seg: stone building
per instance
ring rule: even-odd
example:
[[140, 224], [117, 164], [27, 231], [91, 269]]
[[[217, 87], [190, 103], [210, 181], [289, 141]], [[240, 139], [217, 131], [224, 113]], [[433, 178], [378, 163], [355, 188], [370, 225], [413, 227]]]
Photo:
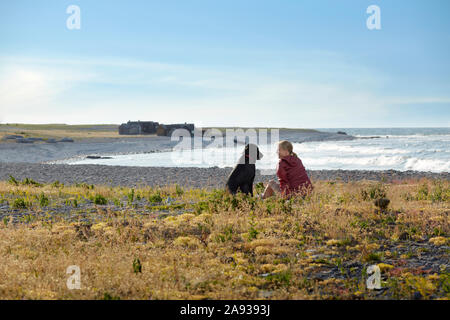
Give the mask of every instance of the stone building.
[[172, 132], [177, 129], [184, 129], [188, 130], [192, 135], [195, 128], [194, 124], [190, 124], [186, 123], [182, 124], [159, 124], [158, 122], [146, 121], [139, 121], [135, 122], [129, 121], [119, 126], [119, 135], [135, 135], [156, 134], [159, 136], [171, 136]]
[[171, 136], [173, 132], [177, 129], [184, 129], [188, 130], [191, 134], [192, 135], [194, 131], [195, 127], [194, 124], [191, 124], [186, 123], [182, 124], [169, 124], [171, 125], [161, 124], [159, 125], [156, 132], [158, 136]]
[[123, 124], [119, 126], [119, 134], [122, 135], [135, 135], [152, 134], [156, 134], [156, 131], [159, 125], [159, 123], [158, 122], [148, 121], [139, 121], [135, 122], [129, 121], [128, 122]]

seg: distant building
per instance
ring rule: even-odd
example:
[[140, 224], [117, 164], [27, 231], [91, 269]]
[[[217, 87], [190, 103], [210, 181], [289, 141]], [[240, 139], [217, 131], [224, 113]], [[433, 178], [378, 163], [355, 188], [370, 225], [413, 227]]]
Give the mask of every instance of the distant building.
[[128, 122], [123, 124], [119, 126], [119, 134], [122, 135], [137, 135], [152, 134], [156, 134], [156, 131], [159, 125], [159, 123], [158, 122], [148, 121], [139, 121], [135, 122], [129, 121]]
[[184, 129], [188, 130], [192, 135], [195, 128], [194, 124], [190, 124], [186, 123], [182, 124], [159, 124], [158, 122], [146, 121], [139, 121], [135, 122], [129, 121], [119, 126], [119, 135], [135, 135], [156, 134], [159, 136], [169, 136], [177, 129]]
[[186, 123], [184, 124], [169, 124], [171, 125], [161, 124], [159, 125], [156, 132], [158, 136], [171, 136], [174, 131], [178, 129], [185, 129], [189, 131], [192, 136], [193, 133], [195, 128], [194, 124], [190, 124]]

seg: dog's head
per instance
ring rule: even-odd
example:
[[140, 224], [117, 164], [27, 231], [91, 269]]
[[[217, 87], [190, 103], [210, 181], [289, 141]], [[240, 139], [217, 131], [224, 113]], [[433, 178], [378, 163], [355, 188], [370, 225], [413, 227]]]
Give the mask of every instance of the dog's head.
[[263, 156], [263, 155], [259, 150], [258, 146], [250, 143], [246, 145], [244, 151], [246, 163], [250, 163], [253, 164], [257, 161], [255, 160], [261, 160]]

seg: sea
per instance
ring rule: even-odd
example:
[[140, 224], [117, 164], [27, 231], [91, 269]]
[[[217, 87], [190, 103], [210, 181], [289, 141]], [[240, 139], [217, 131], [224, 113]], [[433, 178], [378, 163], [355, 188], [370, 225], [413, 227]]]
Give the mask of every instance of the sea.
[[[357, 138], [352, 140], [336, 141], [315, 141], [299, 143], [294, 143], [294, 150], [298, 155], [307, 169], [314, 170], [340, 169], [345, 170], [384, 170], [442, 172], [450, 172], [450, 127], [444, 128], [317, 128], [317, 130], [325, 132], [334, 132], [341, 131]], [[109, 159], [80, 159], [68, 161], [72, 164], [94, 164], [128, 166], [161, 167], [233, 167], [242, 153], [243, 146], [239, 146], [230, 148], [217, 146], [190, 150], [121, 155], [113, 156]], [[274, 169], [278, 161], [275, 144], [269, 143], [259, 146], [264, 156], [256, 165], [258, 169]]]

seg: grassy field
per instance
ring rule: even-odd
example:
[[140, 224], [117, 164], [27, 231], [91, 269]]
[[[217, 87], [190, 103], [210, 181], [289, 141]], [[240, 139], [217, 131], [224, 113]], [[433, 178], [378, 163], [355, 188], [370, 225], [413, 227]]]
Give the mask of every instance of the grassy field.
[[69, 137], [75, 139], [104, 138], [119, 138], [118, 129], [118, 125], [77, 125], [55, 124], [0, 124], [0, 139], [0, 143], [5, 141], [1, 140], [5, 135], [20, 135], [26, 138], [60, 139], [65, 137]]
[[[134, 189], [80, 184], [67, 187], [57, 182], [45, 186], [29, 179], [19, 181], [12, 178], [7, 182], [0, 182], [0, 215], [2, 219], [0, 229], [0, 298], [5, 299], [386, 299], [450, 299], [449, 241], [450, 181], [408, 181], [389, 184], [370, 182], [351, 183], [316, 181], [314, 193], [306, 198], [260, 200], [240, 195], [234, 198], [220, 190], [187, 190], [174, 185], [159, 189], [145, 188]], [[366, 285], [368, 276], [367, 267], [377, 264], [381, 271], [382, 290], [369, 290]], [[67, 267], [78, 265], [81, 271], [81, 289], [67, 289]], [[391, 204], [385, 209], [378, 208], [373, 201], [388, 198]]]

